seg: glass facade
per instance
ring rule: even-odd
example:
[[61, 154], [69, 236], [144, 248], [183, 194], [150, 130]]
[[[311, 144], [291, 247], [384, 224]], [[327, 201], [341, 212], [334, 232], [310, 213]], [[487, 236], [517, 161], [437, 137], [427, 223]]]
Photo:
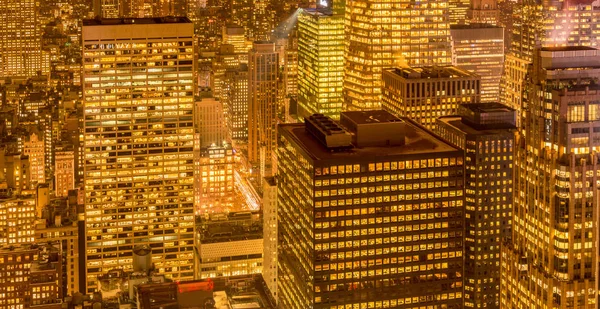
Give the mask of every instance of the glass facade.
[[344, 18], [340, 15], [333, 15], [315, 10], [304, 9], [299, 16], [298, 21], [298, 99], [300, 117], [319, 113], [338, 120], [342, 107], [342, 96], [344, 57]]
[[412, 2], [408, 0], [387, 0], [383, 1], [361, 0], [347, 0], [345, 12], [345, 41], [344, 106], [344, 110], [361, 110], [378, 109], [381, 105], [382, 69], [397, 66], [407, 66], [416, 67], [436, 65], [451, 65], [451, 49], [449, 19], [449, 5], [447, 1]]
[[525, 102], [521, 102], [525, 77], [525, 67], [533, 62], [534, 49], [538, 47], [585, 46], [597, 47], [600, 33], [600, 7], [595, 5], [591, 2], [579, 1], [547, 1], [542, 4], [536, 1], [527, 0], [515, 5], [514, 12], [513, 31], [511, 41], [510, 54], [507, 54], [502, 83], [502, 103], [520, 110]]
[[485, 25], [471, 25], [469, 26], [452, 26], [451, 31], [453, 46], [453, 52], [454, 64], [471, 72], [481, 77], [481, 102], [499, 102], [500, 82], [504, 65], [504, 29], [500, 27]]
[[193, 126], [194, 82], [193, 76], [194, 58], [193, 28], [191, 22], [129, 25], [83, 25], [84, 152], [85, 157], [84, 170], [86, 242], [87, 292], [92, 292], [96, 286], [97, 276], [117, 267], [130, 269], [132, 261], [132, 247], [138, 245], [148, 245], [152, 248], [153, 262], [158, 271], [178, 280], [194, 279], [194, 171], [193, 158], [194, 130]]
[[320, 159], [321, 153], [312, 151], [311, 147], [320, 147], [304, 130], [303, 125], [285, 125], [280, 128], [278, 151], [278, 229], [278, 292], [279, 306], [286, 308], [428, 308], [462, 308], [463, 226], [463, 154], [457, 150], [422, 153], [418, 155], [380, 153], [378, 158], [342, 152], [327, 159]]

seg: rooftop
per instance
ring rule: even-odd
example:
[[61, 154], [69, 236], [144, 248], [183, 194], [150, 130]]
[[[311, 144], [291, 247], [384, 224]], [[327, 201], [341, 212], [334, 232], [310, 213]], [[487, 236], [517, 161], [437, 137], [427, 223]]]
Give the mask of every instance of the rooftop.
[[302, 13], [317, 16], [332, 16], [333, 14], [333, 10], [332, 12], [331, 8], [303, 8], [302, 11]]
[[552, 51], [550, 52], [557, 51], [575, 51], [592, 50], [596, 50], [596, 48], [585, 46], [560, 46], [556, 47], [542, 47], [541, 50], [544, 51]]
[[496, 102], [490, 103], [480, 103], [464, 104], [459, 106], [458, 115], [439, 117], [438, 122], [444, 122], [457, 128], [467, 134], [477, 135], [494, 134], [505, 132], [512, 132], [516, 127], [516, 110], [512, 108]]
[[454, 127], [458, 129], [466, 134], [471, 135], [487, 135], [505, 133], [513, 133], [514, 131], [513, 129], [501, 128], [494, 128], [490, 127], [482, 128], [477, 128], [474, 126], [463, 121], [461, 116], [454, 115], [452, 116], [443, 116], [437, 119], [438, 122], [442, 122]]
[[[403, 155], [413, 155], [449, 152], [455, 152], [459, 150], [408, 119], [402, 118], [404, 122], [404, 132], [397, 132], [405, 134], [405, 143], [401, 145], [385, 146], [387, 145], [377, 146], [357, 147], [353, 146], [339, 151], [332, 151], [307, 131], [304, 124], [283, 124], [278, 127], [283, 134], [288, 136], [308, 154], [313, 160], [318, 161], [329, 160], [341, 162], [345, 160], [350, 161], [355, 161], [361, 159], [369, 159], [376, 160], [377, 157], [383, 158], [383, 157]], [[359, 120], [368, 121], [383, 120], [376, 117], [366, 119], [359, 115], [351, 113], [351, 116]], [[396, 134], [393, 132], [385, 132], [388, 134]]]
[[276, 185], [276, 181], [275, 177], [265, 177], [264, 180], [269, 186], [274, 186]]
[[375, 110], [367, 112], [359, 111], [350, 111], [344, 112], [347, 118], [358, 124], [367, 124], [374, 123], [372, 124], [380, 123], [393, 122], [397, 122], [401, 121], [400, 119], [388, 112], [383, 110]]
[[184, 23], [192, 23], [187, 17], [177, 17], [169, 16], [167, 17], [145, 18], [107, 18], [85, 19], [83, 21], [83, 25], [86, 26], [116, 25], [147, 24], [161, 24]]
[[480, 29], [495, 28], [499, 28], [504, 29], [500, 26], [492, 25], [493, 24], [481, 23], [474, 23], [470, 24], [459, 24], [451, 25], [450, 28], [451, 30], [470, 29]]
[[474, 112], [482, 113], [501, 112], [513, 112], [516, 110], [506, 105], [505, 105], [495, 102], [491, 102], [493, 103], [484, 103], [462, 104], [461, 106], [465, 108]]
[[242, 211], [242, 212], [219, 213], [211, 214], [206, 214], [199, 217], [198, 228], [198, 232], [200, 235], [200, 242], [204, 244], [209, 243], [213, 243], [234, 241], [238, 241], [263, 238], [263, 225], [261, 216], [259, 212]]
[[275, 308], [275, 303], [270, 293], [267, 289], [262, 274], [213, 278], [201, 280], [160, 283], [150, 283], [138, 285], [138, 294], [141, 300], [140, 308], [145, 309], [151, 309], [144, 304], [152, 302], [152, 308], [158, 307], [185, 308], [203, 308], [209, 298], [214, 300], [214, 305], [210, 308], [229, 309], [270, 309]]
[[427, 67], [411, 68], [407, 67], [401, 68], [393, 68], [385, 70], [384, 71], [397, 75], [406, 79], [419, 79], [442, 78], [478, 78], [478, 76], [465, 70], [455, 66], [429, 66]]

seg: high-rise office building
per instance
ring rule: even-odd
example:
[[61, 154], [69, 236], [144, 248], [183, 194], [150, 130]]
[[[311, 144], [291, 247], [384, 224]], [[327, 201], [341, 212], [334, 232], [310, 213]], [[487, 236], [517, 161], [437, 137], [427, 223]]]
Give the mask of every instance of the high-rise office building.
[[225, 100], [226, 117], [228, 134], [233, 143], [245, 143], [248, 139], [248, 115], [249, 111], [248, 106], [249, 99], [248, 88], [248, 65], [242, 65], [236, 69], [226, 70], [224, 78], [223, 89]]
[[500, 83], [503, 71], [504, 63], [504, 30], [502, 27], [485, 24], [471, 24], [469, 25], [453, 25], [450, 30], [453, 44], [453, 64], [477, 75], [481, 77], [481, 102], [499, 102]]
[[224, 110], [222, 102], [212, 97], [205, 97], [195, 101], [194, 112], [196, 130], [199, 137], [199, 147], [204, 148], [215, 145], [221, 146], [227, 139], [227, 127], [226, 127]]
[[500, 19], [500, 11], [498, 7], [498, 0], [471, 0], [469, 9], [467, 13], [467, 19], [470, 23], [475, 24], [490, 24], [495, 26], [499, 25]]
[[436, 128], [436, 133], [449, 142], [465, 151], [465, 244], [464, 296], [466, 308], [499, 308], [500, 278], [500, 249], [502, 240], [510, 236], [513, 196], [512, 187], [514, 138], [516, 131], [516, 110], [497, 103], [461, 104], [457, 115], [438, 117]]
[[269, 0], [252, 0], [251, 19], [251, 28], [252, 40], [257, 41], [266, 41], [271, 39], [271, 33], [275, 27], [275, 15]]
[[344, 15], [333, 15], [332, 10], [318, 9], [303, 9], [298, 18], [298, 113], [300, 117], [308, 116], [318, 112], [334, 119], [339, 119], [343, 101], [342, 94], [344, 67]]
[[452, 25], [463, 25], [469, 23], [468, 14], [471, 4], [472, 0], [448, 0], [449, 22]]
[[249, 39], [254, 38], [253, 15], [253, 0], [231, 0], [231, 9], [229, 14], [231, 17], [233, 23], [242, 27], [245, 31], [245, 37]]
[[122, 11], [121, 4], [119, 0], [94, 0], [93, 3], [95, 16], [102, 18], [118, 18], [122, 16]]
[[287, 39], [286, 44], [284, 48], [284, 75], [285, 95], [289, 98], [297, 96], [298, 92], [298, 38], [297, 31], [292, 30]]
[[260, 165], [263, 172], [266, 166], [271, 166], [273, 149], [275, 149], [276, 137], [276, 119], [278, 92], [278, 77], [279, 59], [278, 54], [275, 50], [275, 43], [262, 42], [255, 42], [253, 48], [249, 53], [248, 86], [248, 159], [251, 164]]
[[87, 293], [97, 289], [97, 276], [117, 267], [132, 269], [132, 250], [134, 245], [149, 245], [152, 249], [152, 259], [157, 271], [177, 280], [194, 279], [194, 238], [193, 155], [194, 131], [193, 123], [194, 87], [193, 71], [195, 67], [193, 25], [187, 18], [168, 17], [147, 19], [106, 19], [84, 20], [82, 32], [83, 50], [83, 100], [84, 104], [83, 139], [85, 154], [84, 172]]
[[2, 0], [0, 3], [0, 77], [5, 77], [9, 76], [14, 77], [20, 76], [27, 77], [35, 76], [38, 72], [43, 70], [41, 43], [41, 34], [37, 19], [39, 2], [32, 0]]
[[522, 110], [522, 129], [518, 133], [515, 145], [514, 196], [512, 237], [503, 245], [501, 255], [501, 307], [509, 309], [518, 308], [595, 308], [598, 297], [597, 291], [598, 267], [598, 230], [596, 225], [599, 206], [597, 176], [600, 172], [597, 153], [600, 149], [600, 88], [595, 81], [600, 73], [600, 50], [586, 47], [549, 47], [536, 51], [525, 89], [527, 110]]
[[278, 232], [277, 227], [277, 186], [275, 177], [267, 177], [263, 183], [262, 209], [263, 215], [263, 248], [264, 252], [263, 257], [263, 269], [262, 274], [266, 284], [273, 297], [277, 300], [277, 236]]
[[283, 124], [279, 126], [277, 191], [278, 195], [278, 259], [277, 286], [278, 306], [289, 309], [320, 308], [357, 308], [370, 306], [384, 308], [462, 308], [463, 240], [463, 152], [409, 120], [402, 120], [384, 111], [342, 112], [339, 125], [323, 115], [314, 115], [306, 119], [304, 124]]
[[223, 27], [223, 31], [222, 36], [223, 44], [229, 44], [234, 46], [234, 52], [240, 55], [241, 58], [240, 61], [247, 64], [248, 46], [245, 35], [245, 29], [241, 26], [233, 24], [228, 24]]
[[400, 68], [387, 69], [383, 71], [383, 109], [399, 117], [407, 117], [432, 130], [438, 117], [455, 114], [460, 104], [473, 103], [479, 102], [480, 96], [480, 78], [476, 75], [458, 67], [450, 66], [442, 67]]
[[240, 65], [240, 56], [242, 55], [235, 52], [235, 46], [230, 44], [222, 44], [212, 60], [212, 64], [210, 74], [210, 87], [215, 98], [225, 101], [226, 92], [224, 93], [223, 89], [231, 85], [225, 84], [225, 71], [238, 68]]
[[600, 7], [589, 1], [553, 1], [547, 2], [542, 5], [535, 1], [526, 0], [514, 5], [513, 22], [513, 33], [511, 49], [506, 58], [506, 63], [503, 76], [502, 87], [501, 103], [505, 104], [520, 110], [524, 102], [521, 102], [526, 71], [527, 66], [531, 64], [533, 60], [534, 49], [540, 47], [589, 46], [598, 46], [600, 35]]
[[344, 110], [360, 110], [381, 108], [382, 69], [398, 66], [407, 66], [416, 67], [436, 65], [451, 65], [451, 51], [450, 30], [448, 16], [448, 0], [441, 1], [413, 3], [408, 0], [403, 0], [393, 3], [381, 3], [371, 0], [347, 0], [345, 10], [346, 27], [345, 34], [346, 52], [345, 59], [344, 90]]

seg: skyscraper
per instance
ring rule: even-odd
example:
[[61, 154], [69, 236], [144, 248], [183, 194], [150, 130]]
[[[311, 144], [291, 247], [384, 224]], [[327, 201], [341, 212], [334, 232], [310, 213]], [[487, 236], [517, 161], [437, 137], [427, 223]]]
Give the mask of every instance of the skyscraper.
[[469, 9], [467, 13], [467, 19], [473, 24], [489, 24], [497, 26], [500, 20], [500, 10], [498, 9], [498, 5], [497, 0], [471, 0]]
[[453, 64], [480, 76], [481, 78], [481, 102], [499, 102], [500, 83], [503, 71], [504, 63], [504, 30], [502, 27], [478, 23], [480, 24], [460, 25], [453, 25], [450, 30], [453, 44]]
[[222, 37], [223, 39], [223, 44], [231, 44], [234, 48], [234, 52], [242, 57], [241, 62], [247, 63], [248, 45], [246, 44], [245, 31], [243, 27], [238, 25], [232, 24], [228, 24], [223, 27]]
[[205, 148], [214, 145], [220, 145], [227, 140], [227, 130], [223, 105], [221, 101], [212, 97], [205, 97], [195, 101], [194, 111], [195, 123], [200, 142], [199, 144], [200, 148]]
[[448, 0], [449, 14], [449, 23], [452, 25], [463, 25], [469, 23], [468, 16], [468, 12], [471, 6], [471, 0]]
[[248, 91], [248, 65], [241, 65], [239, 68], [227, 70], [224, 77], [224, 86], [223, 91], [225, 99], [225, 108], [227, 111], [226, 116], [228, 135], [231, 139], [233, 143], [246, 143], [248, 140], [248, 116], [249, 112], [248, 105], [249, 98]]
[[279, 126], [277, 191], [278, 195], [278, 258], [277, 285], [278, 305], [285, 309], [357, 308], [370, 306], [374, 308], [413, 308], [417, 307], [462, 308], [463, 238], [463, 152], [440, 139], [418, 125], [406, 120], [399, 119], [385, 111], [345, 112], [340, 115], [340, 126], [325, 116], [316, 114], [306, 119], [304, 124], [283, 124]]
[[222, 44], [212, 61], [210, 76], [210, 84], [212, 92], [216, 98], [224, 101], [226, 100], [225, 95], [227, 94], [222, 93], [223, 89], [230, 85], [225, 84], [224, 77], [225, 71], [229, 69], [234, 69], [240, 67], [240, 57], [241, 55], [235, 52], [235, 47], [230, 44]]
[[122, 9], [121, 4], [119, 0], [94, 0], [94, 10], [95, 16], [102, 18], [118, 18], [122, 16]]
[[83, 50], [84, 153], [85, 158], [84, 169], [86, 244], [87, 292], [92, 292], [97, 286], [97, 277], [116, 267], [132, 268], [132, 250], [135, 245], [149, 245], [152, 249], [152, 261], [159, 272], [177, 280], [194, 279], [194, 262], [193, 153], [194, 131], [193, 125], [194, 85], [193, 70], [195, 66], [193, 42], [193, 24], [186, 18], [169, 18], [84, 20], [82, 32]]
[[263, 215], [263, 246], [264, 250], [263, 259], [263, 270], [262, 274], [266, 284], [274, 298], [277, 300], [277, 244], [277, 237], [278, 233], [277, 224], [277, 186], [275, 177], [267, 177], [263, 183], [262, 209]]
[[516, 131], [516, 111], [498, 103], [480, 103], [478, 104], [467, 104], [459, 106], [458, 114], [439, 118], [436, 127], [436, 133], [449, 142], [465, 151], [465, 253], [464, 292], [466, 308], [499, 308], [500, 258], [500, 247], [503, 239], [511, 236], [513, 194], [512, 189], [514, 135]]
[[331, 11], [311, 9], [303, 9], [298, 18], [298, 92], [299, 116], [304, 117], [318, 112], [337, 120], [342, 109], [342, 95], [344, 64], [344, 15], [334, 15]]
[[41, 34], [37, 23], [38, 5], [35, 0], [2, 0], [0, 3], [0, 77], [28, 77], [35, 76], [42, 68]]
[[584, 47], [554, 47], [537, 50], [525, 86], [526, 100], [522, 103], [528, 107], [522, 111], [522, 130], [518, 133], [515, 145], [514, 198], [512, 237], [502, 246], [501, 259], [501, 307], [509, 309], [518, 308], [595, 308], [597, 300], [598, 258], [598, 187], [597, 176], [600, 172], [598, 161], [600, 122], [600, 88], [595, 81], [600, 73], [600, 50]]
[[455, 114], [460, 104], [473, 103], [479, 102], [480, 96], [480, 77], [463, 69], [452, 66], [442, 67], [402, 68], [387, 69], [383, 71], [383, 109], [398, 117], [407, 117], [432, 130], [438, 117]]
[[279, 59], [278, 54], [275, 50], [275, 44], [270, 42], [257, 41], [249, 53], [248, 85], [248, 159], [250, 163], [266, 168], [266, 166], [271, 166], [273, 149], [275, 149], [276, 135], [276, 118], [278, 91], [278, 77]]
[[345, 55], [344, 92], [344, 110], [354, 110], [377, 109], [381, 105], [382, 69], [398, 66], [409, 66], [414, 67], [451, 64], [451, 49], [450, 32], [448, 16], [448, 1], [431, 1], [414, 3], [408, 0], [401, 0], [393, 3], [389, 2], [383, 3], [371, 0], [347, 0], [346, 5]]
[[523, 93], [523, 82], [525, 80], [526, 66], [532, 63], [535, 48], [542, 47], [583, 46], [597, 46], [600, 38], [600, 7], [589, 1], [582, 0], [572, 1], [549, 1], [541, 5], [536, 1], [526, 0], [515, 5], [513, 17], [513, 34], [510, 54], [507, 55], [505, 69], [503, 76], [501, 102], [520, 110], [522, 104], [521, 100]]

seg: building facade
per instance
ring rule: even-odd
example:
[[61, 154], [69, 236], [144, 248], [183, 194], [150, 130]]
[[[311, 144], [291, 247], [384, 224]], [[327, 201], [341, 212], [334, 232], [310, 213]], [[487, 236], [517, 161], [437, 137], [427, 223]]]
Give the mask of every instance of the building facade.
[[277, 226], [277, 186], [275, 177], [268, 177], [263, 183], [262, 212], [263, 210], [263, 269], [262, 273], [266, 284], [273, 297], [277, 300], [277, 237], [278, 233]]
[[132, 267], [131, 251], [134, 245], [149, 245], [152, 249], [153, 262], [157, 270], [176, 280], [190, 279], [194, 277], [194, 236], [193, 157], [194, 129], [193, 125], [194, 85], [193, 70], [195, 66], [194, 54], [193, 25], [187, 18], [164, 18], [119, 20], [84, 20], [82, 32], [83, 48], [84, 153], [85, 159], [84, 168], [87, 292], [93, 292], [97, 287], [97, 277], [113, 268], [122, 267], [127, 270]]
[[54, 182], [54, 195], [57, 197], [64, 197], [68, 196], [69, 190], [73, 190], [75, 187], [75, 151], [72, 146], [67, 147], [63, 147], [56, 150], [55, 155]]
[[467, 19], [473, 24], [489, 24], [495, 26], [499, 25], [500, 19], [500, 11], [498, 7], [498, 0], [471, 0], [469, 9], [467, 13]]
[[196, 169], [196, 173], [195, 202], [197, 211], [206, 212], [223, 211], [223, 209], [218, 209], [211, 206], [232, 198], [234, 191], [234, 174], [235, 156], [231, 144], [221, 144], [199, 149], [195, 159]]
[[45, 183], [45, 168], [46, 168], [44, 139], [40, 135], [35, 133], [31, 133], [23, 142], [23, 154], [29, 157], [30, 179], [32, 183], [36, 183], [41, 184]]
[[535, 1], [527, 0], [514, 5], [512, 17], [513, 33], [510, 50], [506, 60], [502, 83], [501, 103], [513, 107], [520, 111], [524, 102], [520, 102], [524, 94], [523, 90], [526, 67], [532, 63], [535, 49], [541, 47], [583, 46], [594, 47], [598, 46], [600, 31], [600, 7], [589, 1], [551, 1], [542, 5]]
[[343, 101], [342, 94], [344, 67], [344, 15], [335, 15], [324, 10], [308, 9], [303, 9], [298, 18], [298, 91], [299, 117], [309, 116], [315, 113], [320, 113], [335, 119], [339, 119]]
[[487, 24], [473, 24], [469, 25], [457, 25], [451, 27], [451, 33], [453, 45], [453, 64], [481, 77], [480, 89], [481, 97], [481, 102], [487, 103], [498, 102], [500, 94], [500, 86], [504, 65], [504, 29], [498, 26], [494, 26]]
[[248, 80], [248, 65], [241, 65], [240, 68], [228, 70], [225, 72], [224, 93], [226, 109], [226, 119], [228, 132], [228, 136], [233, 143], [246, 143], [248, 140], [248, 115], [249, 109]]
[[501, 255], [501, 307], [509, 309], [516, 308], [593, 308], [597, 307], [598, 245], [598, 230], [596, 226], [598, 211], [598, 186], [597, 178], [600, 172], [597, 152], [600, 148], [600, 89], [595, 81], [600, 72], [600, 50], [580, 47], [549, 47], [537, 50], [525, 84], [526, 97], [523, 102], [528, 112], [522, 111], [522, 126], [515, 144], [514, 197], [512, 237], [503, 245]]
[[0, 245], [32, 244], [35, 239], [35, 233], [34, 231], [36, 215], [36, 195], [20, 195], [1, 199], [0, 200]]
[[360, 110], [377, 109], [381, 107], [382, 69], [398, 66], [408, 66], [415, 67], [451, 64], [451, 48], [449, 18], [449, 4], [448, 0], [414, 4], [407, 0], [402, 0], [396, 3], [389, 2], [381, 3], [371, 0], [348, 0], [345, 4], [345, 26], [345, 43], [344, 104], [344, 110]]
[[464, 290], [465, 308], [499, 308], [500, 288], [500, 248], [502, 240], [511, 236], [513, 194], [512, 190], [514, 137], [516, 132], [516, 111], [498, 103], [462, 104], [457, 114], [438, 118], [435, 132], [449, 142], [465, 151], [465, 255]]
[[401, 68], [387, 69], [383, 71], [383, 99], [382, 108], [387, 111], [399, 117], [407, 117], [428, 128], [433, 130], [437, 118], [442, 116], [456, 114], [460, 104], [473, 103], [479, 102], [481, 88], [480, 77], [463, 69], [451, 66], [443, 67]]
[[221, 101], [212, 97], [204, 97], [196, 100], [194, 108], [195, 125], [199, 139], [199, 148], [206, 148], [212, 146], [219, 146], [227, 141], [227, 129], [225, 119], [225, 112]]
[[0, 77], [33, 77], [43, 70], [41, 38], [41, 32], [38, 23], [39, 3], [34, 0], [4, 0], [0, 2]]
[[324, 308], [335, 309], [356, 307], [407, 308], [421, 307], [462, 308], [463, 240], [463, 151], [441, 140], [413, 122], [399, 119], [385, 111], [343, 112], [339, 125], [323, 115], [314, 115], [306, 119], [304, 124], [280, 124], [278, 144], [278, 256], [277, 287], [278, 305], [283, 308]]
[[262, 42], [255, 42], [253, 48], [249, 53], [248, 102], [248, 160], [251, 164], [261, 166], [261, 171], [265, 169], [263, 167], [272, 165], [272, 153], [275, 148], [276, 136], [276, 121], [278, 104], [278, 78], [279, 56], [275, 49], [275, 43]]
[[262, 214], [255, 212], [243, 211], [241, 212], [219, 213], [202, 216], [199, 221], [198, 231], [199, 238], [198, 242], [199, 278], [227, 277], [262, 273], [263, 265], [263, 243]]

